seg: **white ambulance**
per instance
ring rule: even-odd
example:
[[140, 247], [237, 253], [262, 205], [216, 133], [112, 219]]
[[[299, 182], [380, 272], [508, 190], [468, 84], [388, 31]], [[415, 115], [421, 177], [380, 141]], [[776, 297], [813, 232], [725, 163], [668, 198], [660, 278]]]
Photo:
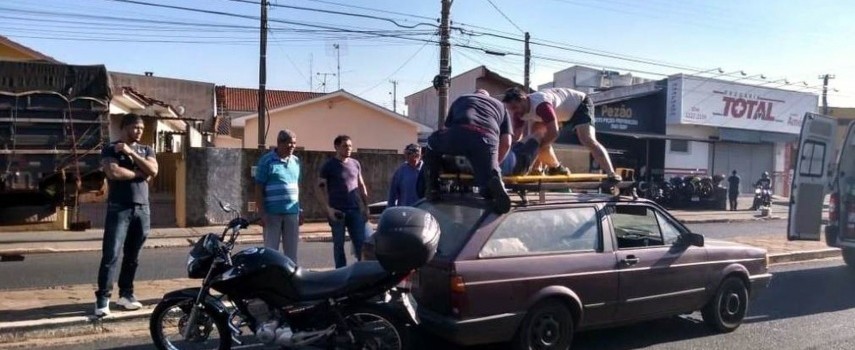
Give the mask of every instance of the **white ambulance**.
[[[824, 232], [827, 245], [840, 248], [846, 264], [855, 271], [855, 122], [849, 124], [844, 142], [841, 146], [836, 163], [832, 162], [834, 155], [836, 130], [838, 126], [837, 119], [815, 113], [807, 113], [803, 121], [790, 198], [790, 212], [788, 226], [788, 240], [821, 240], [822, 210], [824, 197], [830, 192], [829, 218]], [[829, 169], [829, 164], [836, 164], [835, 168]]]

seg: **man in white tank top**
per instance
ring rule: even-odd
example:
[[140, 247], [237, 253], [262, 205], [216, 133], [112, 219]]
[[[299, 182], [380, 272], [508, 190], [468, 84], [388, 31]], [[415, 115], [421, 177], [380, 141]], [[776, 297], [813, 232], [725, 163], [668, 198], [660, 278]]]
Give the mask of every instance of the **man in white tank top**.
[[558, 161], [552, 146], [553, 142], [558, 138], [560, 124], [575, 131], [582, 145], [589, 149], [598, 165], [603, 169], [612, 181], [621, 181], [620, 176], [615, 174], [613, 166], [608, 154], [603, 146], [596, 140], [594, 124], [594, 107], [592, 101], [585, 93], [567, 88], [552, 88], [529, 94], [525, 93], [522, 89], [514, 87], [507, 90], [502, 100], [512, 115], [514, 141], [519, 141], [525, 136], [536, 134], [542, 135], [538, 157], [538, 161], [547, 166], [546, 174], [552, 175], [569, 174], [569, 170]]

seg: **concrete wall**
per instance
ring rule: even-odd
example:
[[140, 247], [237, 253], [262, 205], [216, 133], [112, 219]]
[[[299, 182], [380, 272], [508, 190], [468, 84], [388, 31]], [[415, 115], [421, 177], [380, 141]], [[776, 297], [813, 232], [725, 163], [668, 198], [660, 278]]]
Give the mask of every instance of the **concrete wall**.
[[[350, 136], [356, 151], [362, 148], [392, 150], [401, 152], [407, 144], [417, 142], [418, 138], [418, 127], [409, 121], [396, 118], [344, 97], [337, 97], [315, 103], [270, 113], [270, 124], [265, 143], [269, 146], [275, 145], [279, 130], [287, 128], [296, 133], [298, 146], [313, 151], [334, 151], [333, 140], [337, 135], [346, 134]], [[244, 132], [244, 148], [256, 148], [258, 131], [257, 117], [246, 121]]]
[[[245, 216], [254, 217], [254, 213], [249, 213], [250, 203], [254, 201], [255, 184], [251, 175], [252, 166], [256, 164], [261, 152], [254, 149], [193, 148], [189, 150], [179, 172], [186, 172], [183, 183], [177, 185], [176, 214], [179, 226], [202, 226], [223, 224], [229, 220], [231, 216], [224, 214], [218, 205], [216, 197], [228, 202], [240, 209]], [[360, 161], [363, 167], [363, 177], [369, 192], [370, 203], [386, 200], [388, 186], [395, 169], [403, 162], [403, 155], [394, 154], [356, 153], [353, 157]], [[300, 188], [301, 204], [307, 219], [323, 219], [324, 212], [313, 195], [317, 187], [318, 173], [321, 166], [333, 153], [304, 151], [297, 154], [301, 158], [302, 167]]]

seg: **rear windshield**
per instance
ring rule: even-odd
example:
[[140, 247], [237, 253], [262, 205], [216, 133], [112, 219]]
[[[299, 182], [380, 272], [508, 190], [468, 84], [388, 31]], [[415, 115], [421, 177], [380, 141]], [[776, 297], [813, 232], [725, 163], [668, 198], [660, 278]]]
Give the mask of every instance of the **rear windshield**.
[[462, 247], [466, 242], [470, 235], [469, 234], [485, 210], [481, 208], [467, 206], [456, 203], [432, 203], [424, 201], [416, 207], [427, 211], [433, 215], [439, 222], [441, 233], [436, 255], [442, 257], [453, 257]]

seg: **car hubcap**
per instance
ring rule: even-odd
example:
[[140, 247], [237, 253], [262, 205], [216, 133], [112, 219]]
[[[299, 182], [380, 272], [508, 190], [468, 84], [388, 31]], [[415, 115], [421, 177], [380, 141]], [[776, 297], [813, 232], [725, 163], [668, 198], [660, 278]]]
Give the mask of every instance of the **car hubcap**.
[[561, 336], [561, 325], [559, 321], [555, 319], [553, 315], [542, 315], [539, 319], [533, 326], [533, 341], [535, 348], [547, 348], [556, 344], [559, 340]]
[[724, 295], [722, 302], [722, 315], [725, 320], [730, 321], [738, 318], [741, 312], [741, 298], [734, 290]]

